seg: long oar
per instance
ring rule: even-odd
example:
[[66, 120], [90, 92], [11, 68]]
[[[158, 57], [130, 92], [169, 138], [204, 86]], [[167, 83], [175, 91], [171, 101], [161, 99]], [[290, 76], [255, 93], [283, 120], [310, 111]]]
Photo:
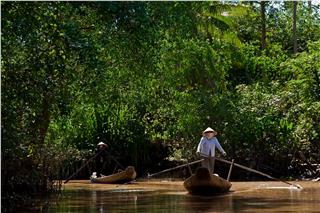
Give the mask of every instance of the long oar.
[[200, 162], [204, 160], [205, 159], [200, 159], [202, 160], [198, 160], [190, 163], [185, 164], [172, 168], [168, 169], [152, 174], [148, 174], [148, 178], [152, 177], [153, 176], [158, 175], [162, 173], [168, 172], [173, 170], [187, 166], [189, 166]]
[[93, 160], [102, 152], [104, 152], [108, 154], [110, 158], [116, 162], [116, 164], [118, 164], [123, 170], [124, 168], [111, 154], [104, 149], [102, 149], [91, 158], [81, 167], [74, 173], [65, 180], [64, 183], [66, 183], [76, 175], [86, 166]]
[[[286, 181], [281, 180], [277, 178], [273, 177], [269, 175], [259, 171], [242, 165], [235, 163], [233, 163], [233, 165], [246, 170], [252, 172], [256, 173], [269, 178], [274, 180], [283, 182], [284, 183], [288, 184], [292, 186], [294, 186], [300, 189], [302, 189], [302, 187], [298, 185], [293, 184]], [[232, 162], [230, 162], [230, 161], [218, 158], [215, 159], [217, 160], [225, 163], [232, 164]]]
[[112, 155], [108, 152], [106, 150], [102, 150], [106, 152], [104, 153], [108, 153], [107, 154], [111, 159], [115, 161], [118, 166], [120, 166], [121, 169], [125, 169]]
[[92, 157], [81, 167], [74, 173], [65, 180], [64, 183], [66, 183], [76, 175], [86, 166], [93, 160], [103, 151], [104, 151], [103, 149], [101, 150]]

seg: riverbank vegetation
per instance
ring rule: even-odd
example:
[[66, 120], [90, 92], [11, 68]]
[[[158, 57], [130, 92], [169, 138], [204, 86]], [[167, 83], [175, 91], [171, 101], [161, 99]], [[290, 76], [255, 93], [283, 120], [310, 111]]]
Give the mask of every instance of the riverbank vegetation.
[[[195, 150], [203, 130], [209, 126], [219, 131], [218, 138], [230, 158], [256, 169], [273, 173], [279, 177], [319, 177], [320, 120], [320, 7], [306, 0], [302, 2], [148, 2], [1, 2], [2, 53], [1, 66], [2, 95], [1, 154], [2, 210], [8, 211], [34, 194], [43, 193], [59, 188], [60, 184], [52, 180], [66, 178], [92, 156], [97, 142], [104, 141], [110, 146], [109, 152], [122, 164], [135, 166], [139, 174], [162, 168], [174, 161], [195, 159]], [[94, 168], [88, 168], [81, 177], [86, 179]]]

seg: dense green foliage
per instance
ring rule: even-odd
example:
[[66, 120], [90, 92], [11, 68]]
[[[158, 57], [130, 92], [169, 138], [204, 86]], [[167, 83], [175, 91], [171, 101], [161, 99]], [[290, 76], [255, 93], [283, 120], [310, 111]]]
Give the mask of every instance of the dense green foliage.
[[[261, 48], [260, 4], [250, 2], [240, 4], [211, 2], [1, 2], [2, 51], [1, 70], [2, 90], [1, 121], [2, 141], [2, 204], [7, 204], [2, 210], [9, 210], [21, 195], [50, 191], [56, 187], [51, 180], [68, 177], [82, 163], [91, 156], [97, 143], [103, 141], [109, 144], [111, 152], [123, 165], [135, 165], [140, 174], [157, 169], [156, 165], [167, 160], [193, 159], [196, 147], [204, 129], [210, 126], [219, 132], [218, 138], [230, 157], [251, 166], [267, 171], [272, 167], [278, 177], [304, 174], [300, 164], [320, 162], [320, 13], [319, 6], [298, 2], [297, 21], [298, 53], [293, 55], [292, 28], [293, 3], [266, 2], [266, 46]], [[311, 175], [315, 175], [317, 171], [308, 168]]]

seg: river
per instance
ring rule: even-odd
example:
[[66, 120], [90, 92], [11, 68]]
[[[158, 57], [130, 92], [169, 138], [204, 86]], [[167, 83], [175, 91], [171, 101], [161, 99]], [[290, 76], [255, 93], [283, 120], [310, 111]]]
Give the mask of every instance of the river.
[[46, 200], [47, 205], [37, 206], [37, 211], [48, 212], [74, 213], [77, 212], [109, 212], [113, 213], [132, 212], [160, 213], [167, 212], [238, 212], [320, 212], [320, 182], [312, 182], [302, 181], [293, 183], [304, 187], [301, 190], [281, 182], [232, 182], [231, 192], [227, 194], [212, 197], [194, 196], [187, 193], [183, 187], [183, 181], [153, 180], [149, 181], [147, 180], [134, 182], [129, 184], [118, 185], [98, 184], [91, 184], [88, 180], [82, 181], [71, 181], [63, 186], [62, 193], [58, 196], [52, 196]]

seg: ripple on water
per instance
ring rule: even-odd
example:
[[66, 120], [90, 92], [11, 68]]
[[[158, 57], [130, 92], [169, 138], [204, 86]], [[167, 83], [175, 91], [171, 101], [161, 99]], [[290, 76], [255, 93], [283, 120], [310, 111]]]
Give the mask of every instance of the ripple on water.
[[[234, 182], [232, 188], [233, 192], [223, 196], [212, 197], [194, 196], [190, 195], [183, 189], [182, 182], [178, 183], [170, 182], [166, 183], [162, 182], [147, 182], [137, 184], [116, 186], [112, 185], [94, 185], [94, 187], [84, 183], [81, 187], [66, 189], [59, 198], [49, 200], [51, 204], [48, 212], [66, 212], [70, 213], [77, 212], [106, 212], [110, 213], [131, 212], [176, 212], [180, 213], [207, 212], [303, 212], [315, 212], [320, 209], [320, 184], [313, 182], [298, 182], [304, 187], [303, 191], [291, 186], [286, 186], [278, 182]], [[54, 205], [55, 201], [58, 204]]]

